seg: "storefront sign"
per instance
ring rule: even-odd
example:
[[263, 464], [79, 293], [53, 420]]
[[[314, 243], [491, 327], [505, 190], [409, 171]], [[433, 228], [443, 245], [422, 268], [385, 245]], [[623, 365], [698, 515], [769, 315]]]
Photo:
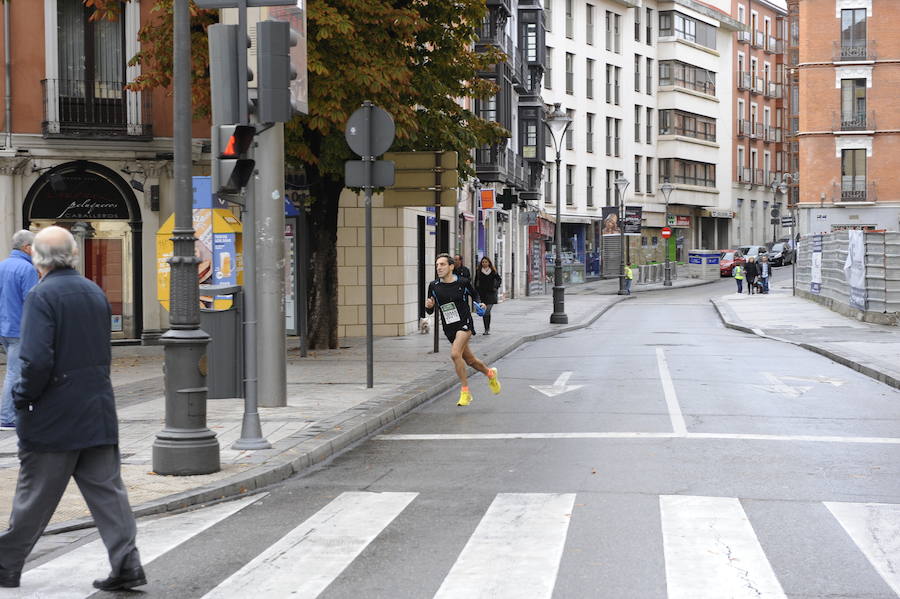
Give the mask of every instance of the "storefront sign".
[[669, 215], [667, 224], [669, 227], [673, 227], [690, 228], [691, 224], [691, 216], [673, 215]]
[[480, 197], [482, 211], [483, 210], [493, 209], [495, 206], [495, 190], [491, 189], [482, 189], [480, 192]]
[[725, 218], [730, 219], [735, 217], [735, 213], [734, 211], [715, 209], [701, 209], [700, 216], [704, 217], [719, 218]]
[[27, 219], [32, 220], [93, 220], [110, 219], [129, 220], [130, 216], [127, 203], [121, 192], [114, 183], [100, 174], [73, 165], [71, 170], [62, 170], [49, 175], [35, 195]]
[[642, 213], [642, 207], [638, 206], [625, 206], [625, 235], [640, 235], [641, 231]]

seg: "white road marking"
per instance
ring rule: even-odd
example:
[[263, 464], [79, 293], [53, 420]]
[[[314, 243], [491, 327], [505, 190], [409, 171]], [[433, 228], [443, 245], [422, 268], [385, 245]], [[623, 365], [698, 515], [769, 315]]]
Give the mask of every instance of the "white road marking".
[[783, 380], [791, 380], [803, 382], [815, 382], [829, 384], [836, 387], [842, 386], [846, 381], [839, 379], [832, 378], [820, 375], [816, 377], [806, 377], [784, 376], [779, 377]]
[[726, 597], [733, 599], [780, 599], [786, 596], [770, 565], [738, 499], [728, 498], [685, 496], [659, 496], [668, 594], [668, 599], [719, 599]]
[[540, 392], [549, 397], [553, 397], [561, 394], [581, 388], [584, 385], [567, 385], [567, 382], [573, 373], [570, 371], [566, 371], [561, 373], [552, 386], [540, 385], [531, 385], [530, 387]]
[[[97, 592], [92, 586], [93, 578], [105, 578], [109, 572], [108, 553], [101, 540], [97, 539], [46, 563], [23, 573], [20, 588], [11, 595], [3, 593], [2, 597], [11, 597], [51, 599], [81, 599]], [[146, 565], [191, 538], [266, 496], [261, 494], [239, 500], [171, 516], [139, 522], [138, 526], [137, 543], [142, 563]]]
[[783, 395], [790, 398], [797, 398], [813, 387], [811, 386], [794, 386], [785, 384], [782, 379], [794, 377], [779, 377], [772, 373], [768, 372], [763, 372], [764, 377], [769, 380], [770, 385], [756, 385], [754, 386], [765, 391]]
[[574, 432], [568, 433], [558, 432], [556, 433], [496, 433], [474, 434], [382, 434], [372, 438], [377, 441], [458, 441], [481, 440], [534, 440], [557, 439], [668, 439], [713, 440], [773, 441], [875, 444], [900, 445], [900, 438], [882, 437], [791, 435], [746, 434], [738, 433], [688, 433], [684, 434], [643, 432]]
[[900, 595], [900, 505], [890, 504], [825, 502], [825, 505], [838, 521], [876, 570], [896, 594]]
[[528, 597], [532, 599], [548, 598], [552, 595], [574, 505], [575, 494], [498, 494], [464, 548], [436, 594], [435, 599], [467, 599], [488, 598], [495, 599]]
[[663, 349], [657, 346], [656, 351], [659, 372], [670, 417], [672, 423], [673, 431], [679, 435], [683, 435], [687, 433], [686, 425], [677, 397], [672, 379], [669, 370]]
[[369, 543], [412, 502], [418, 493], [345, 492], [300, 525], [291, 531], [204, 596], [204, 599], [244, 597], [265, 598], [315, 598], [369, 545]]

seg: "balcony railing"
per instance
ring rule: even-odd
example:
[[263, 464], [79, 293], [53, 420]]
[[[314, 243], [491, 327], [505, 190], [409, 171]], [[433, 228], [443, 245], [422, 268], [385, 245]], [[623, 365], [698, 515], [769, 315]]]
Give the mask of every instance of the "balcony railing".
[[778, 127], [767, 126], [765, 129], [765, 142], [772, 142], [779, 143], [783, 140], [782, 129]]
[[752, 34], [748, 31], [738, 31], [737, 38], [739, 43], [751, 43]]
[[782, 84], [777, 83], [769, 81], [766, 85], [765, 90], [765, 96], [771, 98], [778, 99], [782, 97]]
[[877, 59], [876, 40], [864, 40], [853, 42], [837, 41], [833, 42], [834, 50], [834, 61], [872, 61]]
[[834, 186], [835, 191], [834, 196], [838, 201], [845, 202], [873, 202], [877, 201], [877, 195], [876, 191], [877, 183], [874, 181], [848, 177], [839, 184], [835, 183]]
[[752, 169], [752, 185], [765, 185], [766, 183], [764, 169], [760, 169]]
[[875, 111], [861, 111], [849, 112], [835, 111], [833, 114], [833, 130], [838, 131], [872, 131], [876, 129], [875, 120]]
[[749, 90], [752, 86], [753, 77], [751, 72], [738, 72], [738, 90]]
[[512, 41], [500, 27], [494, 26], [489, 22], [485, 20], [478, 29], [478, 44], [493, 45], [499, 49], [509, 54], [513, 46]]
[[784, 50], [784, 44], [783, 40], [778, 39], [773, 36], [768, 36], [767, 38], [765, 51], [768, 53], [783, 54]]
[[753, 93], [762, 94], [766, 91], [765, 86], [765, 82], [764, 78], [760, 77], [754, 77], [753, 85], [753, 89], [751, 90]]
[[756, 48], [763, 48], [765, 44], [766, 37], [765, 32], [756, 30], [758, 31], [754, 31], [753, 41], [752, 45]]
[[751, 135], [752, 137], [762, 139], [765, 135], [765, 129], [763, 123], [759, 122], [753, 122], [753, 130]]
[[737, 135], [741, 137], [745, 137], [752, 136], [752, 129], [751, 122], [743, 119], [739, 119], [737, 123]]
[[745, 167], [738, 167], [737, 171], [738, 177], [738, 181], [741, 183], [752, 184], [752, 169]]
[[42, 81], [44, 116], [42, 126], [44, 136], [117, 139], [152, 139], [152, 121], [150, 93], [132, 92], [124, 89], [126, 83], [121, 81], [71, 80], [46, 79]]

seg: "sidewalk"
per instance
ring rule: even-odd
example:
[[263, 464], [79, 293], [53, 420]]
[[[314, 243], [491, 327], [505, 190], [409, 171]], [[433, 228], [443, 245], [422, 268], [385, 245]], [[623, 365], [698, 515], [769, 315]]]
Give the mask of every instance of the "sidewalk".
[[[301, 358], [296, 344], [288, 347], [287, 378], [288, 407], [259, 409], [263, 436], [273, 445], [271, 450], [239, 451], [230, 448], [240, 436], [243, 410], [243, 399], [207, 400], [207, 425], [218, 436], [222, 469], [215, 474], [192, 476], [160, 476], [152, 472], [152, 443], [164, 424], [163, 348], [159, 346], [113, 347], [112, 379], [116, 391], [123, 462], [122, 472], [135, 513], [140, 516], [174, 510], [250, 491], [285, 479], [336, 454], [458, 383], [449, 362], [449, 345], [441, 333], [440, 352], [433, 354], [432, 334], [374, 339], [374, 389], [366, 389], [366, 338], [341, 339], [341, 349], [309, 352], [308, 358]], [[551, 295], [508, 300], [495, 307], [491, 336], [476, 335], [471, 345], [478, 356], [489, 363], [509, 353], [524, 343], [588, 326], [612, 306], [628, 297], [616, 295], [618, 280], [603, 280], [567, 287], [565, 308], [569, 325], [550, 325]], [[16, 433], [0, 431], [0, 522], [8, 518], [18, 472]], [[89, 512], [72, 481], [46, 531], [56, 533], [92, 526]], [[476, 402], [488, 393], [484, 380], [473, 380]], [[661, 284], [635, 285], [633, 293], [665, 289]], [[675, 281], [673, 287], [695, 286], [706, 281], [684, 279]]]
[[791, 282], [788, 278], [774, 284], [769, 295], [739, 295], [735, 293], [711, 299], [725, 325], [730, 328], [792, 344], [817, 353], [895, 388], [900, 388], [900, 327], [867, 323], [841, 315], [815, 302], [791, 295]]

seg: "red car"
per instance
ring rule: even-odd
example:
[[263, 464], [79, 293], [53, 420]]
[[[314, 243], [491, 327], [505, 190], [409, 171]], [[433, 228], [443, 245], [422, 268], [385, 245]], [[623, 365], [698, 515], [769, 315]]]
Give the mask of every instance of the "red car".
[[720, 257], [720, 276], [724, 277], [731, 276], [734, 265], [738, 264], [743, 265], [745, 264], [746, 260], [740, 250], [732, 249], [721, 250], [723, 251]]

